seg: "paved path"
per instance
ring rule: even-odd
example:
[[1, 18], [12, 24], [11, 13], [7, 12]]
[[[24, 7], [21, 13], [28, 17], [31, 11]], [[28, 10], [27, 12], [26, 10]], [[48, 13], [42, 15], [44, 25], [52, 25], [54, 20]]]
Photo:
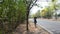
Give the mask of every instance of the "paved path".
[[[50, 32], [54, 34], [60, 34], [60, 22], [58, 21], [54, 21], [43, 19], [37, 19], [37, 24], [48, 30]], [[33, 23], [33, 19], [29, 19], [32, 21]]]

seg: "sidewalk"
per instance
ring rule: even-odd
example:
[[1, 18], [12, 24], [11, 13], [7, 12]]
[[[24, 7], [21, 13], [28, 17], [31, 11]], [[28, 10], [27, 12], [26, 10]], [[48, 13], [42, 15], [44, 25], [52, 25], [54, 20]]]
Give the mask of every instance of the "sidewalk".
[[[41, 28], [36, 27], [38, 28], [35, 28], [34, 23], [30, 22], [29, 25], [29, 29], [28, 34], [49, 34], [47, 31], [40, 27]], [[26, 28], [26, 24], [20, 24], [17, 28], [15, 32], [13, 33], [16, 34], [27, 34]]]
[[60, 18], [56, 20], [57, 19], [49, 19], [39, 18], [41, 19], [53, 21], [60, 21]]

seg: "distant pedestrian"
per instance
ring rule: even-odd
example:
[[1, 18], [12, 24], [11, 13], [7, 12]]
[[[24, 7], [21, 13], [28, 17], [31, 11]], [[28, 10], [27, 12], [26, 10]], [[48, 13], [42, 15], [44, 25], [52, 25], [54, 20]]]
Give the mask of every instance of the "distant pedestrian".
[[36, 28], [37, 19], [36, 21], [37, 17], [34, 17], [34, 24]]

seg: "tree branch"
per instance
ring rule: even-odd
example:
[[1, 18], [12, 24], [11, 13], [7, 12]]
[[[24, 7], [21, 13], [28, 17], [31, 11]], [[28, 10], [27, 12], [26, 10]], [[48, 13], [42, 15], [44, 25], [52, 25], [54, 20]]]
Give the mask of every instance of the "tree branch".
[[35, 1], [29, 9], [30, 10], [34, 5], [37, 1], [38, 0], [35, 0]]

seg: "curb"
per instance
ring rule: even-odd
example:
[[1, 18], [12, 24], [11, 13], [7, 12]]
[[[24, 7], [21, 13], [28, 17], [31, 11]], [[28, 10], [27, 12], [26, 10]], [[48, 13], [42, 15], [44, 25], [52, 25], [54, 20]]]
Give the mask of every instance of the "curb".
[[53, 32], [52, 32], [41, 25], [37, 25], [39, 30], [40, 28], [41, 27], [50, 34], [53, 34]]

